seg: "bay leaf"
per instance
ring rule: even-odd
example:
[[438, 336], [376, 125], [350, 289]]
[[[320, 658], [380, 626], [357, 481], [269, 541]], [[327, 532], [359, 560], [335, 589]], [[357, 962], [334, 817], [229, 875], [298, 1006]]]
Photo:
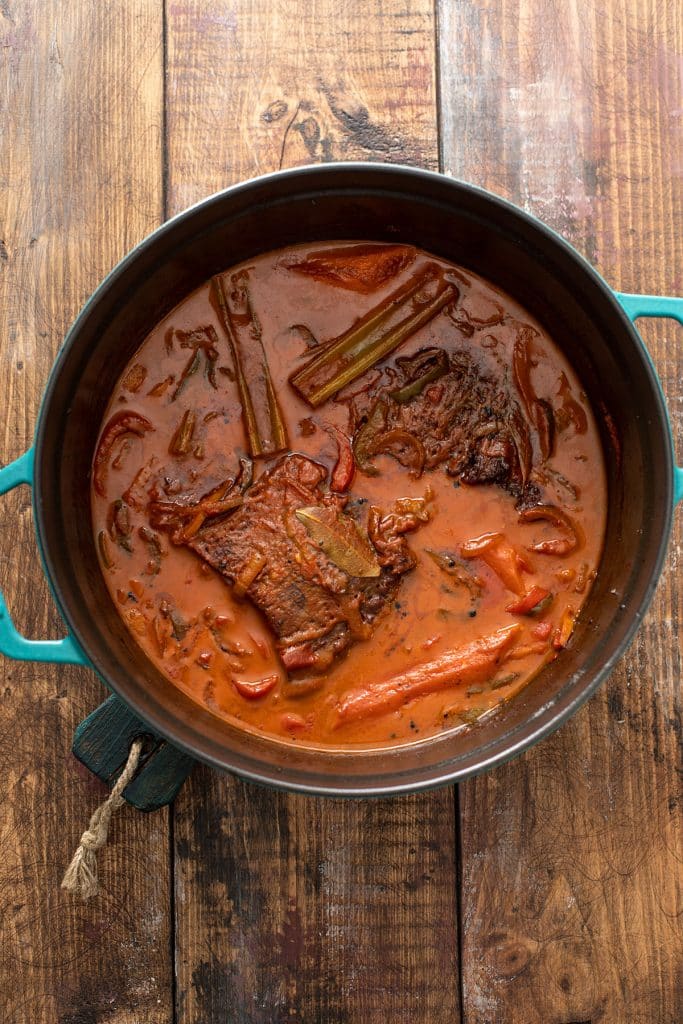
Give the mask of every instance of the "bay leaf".
[[369, 541], [362, 534], [353, 520], [341, 514], [336, 514], [330, 509], [323, 506], [312, 506], [295, 510], [296, 518], [305, 526], [311, 538], [331, 561], [350, 576], [367, 578], [380, 576], [381, 569]]

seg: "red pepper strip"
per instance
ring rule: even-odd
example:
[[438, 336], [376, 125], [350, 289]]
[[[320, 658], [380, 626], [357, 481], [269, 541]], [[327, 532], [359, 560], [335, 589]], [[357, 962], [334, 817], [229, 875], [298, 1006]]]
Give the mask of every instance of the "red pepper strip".
[[490, 533], [473, 539], [460, 546], [461, 557], [468, 559], [479, 557], [496, 573], [507, 588], [521, 597], [526, 592], [521, 576], [521, 570], [527, 568], [524, 561], [514, 547], [499, 533]]
[[332, 491], [340, 493], [346, 492], [350, 486], [355, 473], [355, 462], [350, 439], [340, 428], [333, 424], [323, 423], [323, 427], [329, 435], [335, 439], [338, 449], [338, 457], [331, 474], [330, 487]]
[[552, 645], [557, 651], [566, 647], [574, 628], [575, 620], [575, 615], [574, 611], [571, 607], [567, 607], [563, 613], [558, 627], [553, 634]]
[[130, 434], [141, 437], [147, 432], [154, 429], [150, 421], [140, 414], [127, 410], [122, 410], [111, 417], [103, 431], [95, 455], [93, 463], [93, 484], [96, 492], [101, 496], [105, 496], [105, 482], [109, 459], [116, 441], [122, 437]]
[[397, 274], [415, 259], [416, 253], [414, 247], [395, 244], [386, 245], [372, 243], [327, 250], [311, 254], [304, 258], [285, 259], [282, 265], [289, 270], [308, 275], [317, 280], [365, 294], [369, 294]]
[[567, 513], [553, 505], [538, 505], [522, 511], [519, 515], [519, 522], [526, 523], [541, 520], [547, 521], [564, 533], [563, 537], [537, 542], [528, 548], [535, 552], [563, 557], [582, 547], [585, 542], [583, 532], [577, 523], [569, 517]]
[[310, 644], [299, 644], [299, 645], [287, 648], [280, 652], [281, 661], [286, 670], [293, 672], [299, 670], [312, 667], [316, 665], [318, 660], [318, 654]]
[[526, 615], [530, 614], [538, 605], [550, 595], [550, 591], [536, 585], [519, 600], [510, 604], [506, 607], [506, 611], [511, 614]]
[[299, 731], [308, 729], [310, 727], [310, 723], [300, 715], [292, 713], [285, 713], [281, 719], [281, 727], [291, 732]]
[[233, 684], [237, 692], [244, 698], [250, 700], [254, 700], [263, 697], [275, 687], [279, 680], [278, 675], [271, 675], [260, 680], [252, 681], [233, 679]]
[[513, 373], [515, 385], [524, 405], [528, 419], [533, 423], [535, 422], [534, 411], [534, 405], [537, 399], [530, 377], [531, 369], [531, 363], [529, 345], [532, 336], [528, 329], [523, 329], [515, 342], [513, 352]]

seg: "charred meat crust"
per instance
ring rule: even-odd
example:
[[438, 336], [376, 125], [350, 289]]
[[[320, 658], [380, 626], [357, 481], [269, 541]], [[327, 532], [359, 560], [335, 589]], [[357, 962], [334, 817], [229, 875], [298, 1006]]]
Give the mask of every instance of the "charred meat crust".
[[[356, 436], [378, 407], [382, 410], [381, 434], [402, 433], [419, 439], [424, 449], [424, 471], [443, 465], [448, 474], [469, 484], [497, 483], [524, 503], [538, 499], [538, 492], [530, 477], [533, 459], [533, 444], [528, 422], [506, 381], [483, 372], [469, 353], [459, 352], [448, 356], [439, 348], [419, 350], [415, 355], [397, 360], [393, 382], [371, 389], [352, 404], [352, 420]], [[443, 363], [446, 358], [447, 364], [430, 380], [425, 368]], [[426, 383], [411, 394], [411, 384], [422, 380]]]

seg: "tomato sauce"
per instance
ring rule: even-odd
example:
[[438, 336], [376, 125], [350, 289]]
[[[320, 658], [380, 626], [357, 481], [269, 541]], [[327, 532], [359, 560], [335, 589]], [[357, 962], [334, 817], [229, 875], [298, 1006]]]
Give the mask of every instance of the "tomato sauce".
[[[465, 728], [511, 699], [552, 659], [561, 657], [598, 567], [606, 522], [606, 482], [599, 433], [577, 375], [542, 326], [508, 296], [475, 274], [408, 247], [329, 242], [267, 253], [222, 275], [231, 290], [232, 348], [217, 286], [208, 282], [186, 298], [150, 333], [116, 383], [105, 415], [93, 467], [92, 518], [104, 578], [120, 615], [138, 644], [166, 679], [214, 714], [280, 740], [329, 747], [392, 745], [416, 741], [448, 729]], [[269, 545], [260, 541], [238, 573], [218, 569], [225, 552], [207, 557], [208, 539], [233, 517], [248, 520], [261, 480], [293, 452], [321, 466], [314, 505], [326, 513], [311, 525], [310, 498], [293, 510], [291, 543], [306, 537], [334, 577], [334, 601], [343, 603], [351, 555], [387, 583], [374, 613], [350, 636], [344, 621], [334, 628], [347, 646], [330, 655], [321, 639], [286, 642], [273, 631], [279, 608], [267, 605], [269, 585], [288, 586], [269, 562]], [[472, 411], [468, 421], [477, 437], [463, 439], [468, 455], [441, 459], [428, 439], [430, 407], [443, 417], [444, 389], [462, 373], [472, 374], [464, 399], [488, 388], [496, 408]], [[377, 337], [382, 343], [406, 312], [414, 319], [394, 346], [317, 405], [314, 390], [336, 365], [346, 368]], [[267, 432], [270, 378], [279, 416], [263, 452], [251, 457], [241, 372], [252, 381], [254, 431]], [[385, 517], [388, 559], [401, 547], [402, 569], [382, 567], [381, 546], [368, 527], [372, 507]], [[351, 546], [343, 560], [324, 530], [341, 522]], [[351, 333], [350, 350], [335, 358], [332, 342]], [[419, 360], [427, 367], [417, 382], [404, 376]], [[242, 347], [243, 367], [235, 361], [235, 336]], [[518, 478], [510, 473], [512, 449]], [[373, 328], [377, 309], [385, 319]]]

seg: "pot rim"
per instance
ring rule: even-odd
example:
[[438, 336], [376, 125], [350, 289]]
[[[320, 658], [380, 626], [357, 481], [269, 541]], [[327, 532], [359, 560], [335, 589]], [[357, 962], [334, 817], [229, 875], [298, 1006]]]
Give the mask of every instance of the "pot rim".
[[[285, 791], [324, 796], [382, 797], [434, 789], [469, 779], [513, 758], [559, 728], [594, 694], [629, 646], [652, 600], [665, 561], [673, 520], [674, 464], [673, 437], [661, 384], [648, 351], [610, 284], [567, 240], [543, 222], [515, 204], [479, 186], [437, 172], [401, 164], [355, 161], [284, 169], [241, 181], [210, 195], [170, 218], [137, 243], [111, 270], [92, 293], [69, 328], [48, 377], [37, 420], [35, 436], [36, 475], [33, 496], [35, 526], [41, 560], [60, 614], [100, 678], [148, 725], [179, 749], [221, 771], [232, 773], [250, 781]], [[41, 474], [44, 440], [49, 429], [50, 407], [62, 367], [81, 328], [104, 295], [137, 260], [197, 214], [233, 195], [283, 179], [315, 179], [334, 178], [369, 172], [386, 177], [388, 189], [415, 179], [442, 188], [449, 185], [474, 195], [530, 227], [542, 240], [561, 250], [589, 276], [639, 352], [668, 442], [665, 447], [662, 471], [666, 500], [663, 525], [647, 586], [613, 653], [581, 688], [553, 714], [562, 690], [554, 694], [527, 719], [468, 755], [473, 764], [449, 769], [449, 760], [443, 761], [429, 778], [357, 786], [290, 780], [275, 765], [264, 771], [234, 767], [209, 752], [200, 751], [164, 723], [160, 724], [127, 695], [122, 697], [116, 682], [109, 679], [90, 653], [77, 625], [73, 620], [47, 554]]]

